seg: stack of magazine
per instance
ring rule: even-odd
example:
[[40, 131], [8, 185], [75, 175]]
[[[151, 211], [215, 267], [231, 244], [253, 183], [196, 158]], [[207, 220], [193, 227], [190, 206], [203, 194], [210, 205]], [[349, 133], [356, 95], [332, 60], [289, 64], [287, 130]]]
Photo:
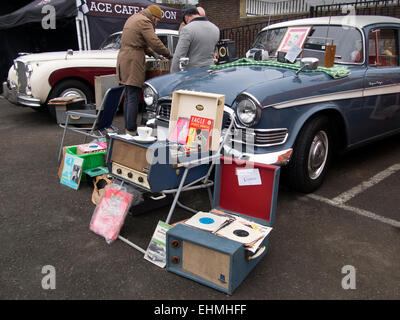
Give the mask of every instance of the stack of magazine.
[[212, 119], [195, 116], [191, 116], [190, 119], [183, 117], [179, 117], [170, 137], [169, 138], [170, 141], [185, 145], [187, 151], [197, 151], [201, 152], [208, 151], [210, 146], [211, 137], [213, 125], [213, 121]]

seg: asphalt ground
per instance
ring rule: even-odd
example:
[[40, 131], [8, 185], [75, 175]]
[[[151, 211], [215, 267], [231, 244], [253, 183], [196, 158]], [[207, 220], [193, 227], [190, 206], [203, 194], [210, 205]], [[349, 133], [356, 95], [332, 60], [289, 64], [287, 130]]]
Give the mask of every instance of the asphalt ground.
[[[304, 195], [288, 190], [281, 184], [279, 191], [275, 225], [271, 235], [268, 253], [235, 292], [230, 296], [162, 269], [143, 259], [143, 254], [119, 240], [109, 244], [102, 238], [89, 230], [89, 223], [95, 208], [91, 201], [92, 187], [84, 182], [77, 191], [60, 184], [57, 176], [58, 166], [57, 157], [62, 131], [48, 113], [15, 106], [0, 97], [0, 229], [0, 299], [12, 300], [29, 299], [85, 299], [175, 300], [180, 301], [196, 299], [205, 300], [359, 300], [398, 300], [400, 296], [400, 136], [398, 135], [351, 152], [335, 160], [322, 188], [312, 195]], [[120, 234], [143, 248], [147, 247], [158, 221], [166, 219], [169, 207], [165, 207], [139, 216], [128, 216]], [[208, 210], [206, 191], [183, 193], [182, 202], [198, 209]], [[43, 289], [42, 282], [46, 274], [42, 267], [52, 265], [56, 273], [56, 289]], [[82, 137], [71, 134], [66, 139], [67, 146], [80, 143]], [[189, 217], [189, 213], [179, 208], [174, 215], [174, 221]], [[122, 129], [122, 115], [118, 114], [114, 123]], [[342, 283], [352, 284], [345, 290]]]

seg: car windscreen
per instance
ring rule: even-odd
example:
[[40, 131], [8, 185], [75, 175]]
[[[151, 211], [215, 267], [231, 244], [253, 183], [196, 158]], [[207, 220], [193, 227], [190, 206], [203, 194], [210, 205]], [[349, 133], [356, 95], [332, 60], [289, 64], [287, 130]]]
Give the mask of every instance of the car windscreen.
[[[108, 37], [101, 45], [99, 49], [102, 50], [119, 50], [121, 47], [121, 41], [122, 33], [116, 33], [118, 34], [113, 34]], [[165, 35], [161, 34], [163, 35], [158, 35], [159, 38], [168, 49], [168, 35]], [[175, 42], [175, 37], [174, 40], [174, 44], [173, 53], [175, 50], [176, 44]], [[177, 37], [176, 37], [177, 40], [179, 38]]]
[[119, 50], [121, 46], [121, 39], [122, 33], [118, 33], [110, 36], [101, 44], [99, 49], [102, 50]]
[[[335, 59], [335, 63], [358, 63], [363, 61], [362, 36], [360, 31], [352, 27], [336, 26], [332, 25], [329, 26], [325, 25], [323, 26], [312, 26], [312, 27], [305, 41], [305, 44], [311, 44], [318, 43], [329, 44], [333, 43], [336, 47]], [[252, 48], [256, 47], [266, 49], [270, 57], [273, 56], [277, 56], [277, 51], [285, 35], [288, 28], [284, 27], [262, 31], [258, 34]]]

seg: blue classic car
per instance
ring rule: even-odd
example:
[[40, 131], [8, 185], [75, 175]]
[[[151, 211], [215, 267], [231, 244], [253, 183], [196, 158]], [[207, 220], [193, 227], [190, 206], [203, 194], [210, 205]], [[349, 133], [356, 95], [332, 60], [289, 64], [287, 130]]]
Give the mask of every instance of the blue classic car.
[[[234, 113], [234, 130], [230, 144], [224, 147], [225, 152], [239, 158], [261, 163], [285, 165], [283, 175], [287, 184], [297, 191], [309, 193], [321, 186], [334, 152], [349, 149], [400, 131], [400, 76], [399, 53], [400, 19], [381, 16], [339, 16], [296, 20], [270, 25], [259, 32], [254, 44], [261, 52], [256, 61], [257, 50], [250, 50], [249, 55], [255, 59], [243, 58], [231, 63], [194, 70], [183, 71], [152, 79], [146, 82], [144, 92], [147, 110], [154, 113], [158, 122], [169, 122], [172, 92], [179, 89], [216, 93], [226, 95], [225, 103]], [[325, 67], [330, 57], [325, 52], [330, 52], [335, 65]], [[293, 53], [296, 60], [287, 60]], [[316, 57], [320, 65], [315, 69]]]

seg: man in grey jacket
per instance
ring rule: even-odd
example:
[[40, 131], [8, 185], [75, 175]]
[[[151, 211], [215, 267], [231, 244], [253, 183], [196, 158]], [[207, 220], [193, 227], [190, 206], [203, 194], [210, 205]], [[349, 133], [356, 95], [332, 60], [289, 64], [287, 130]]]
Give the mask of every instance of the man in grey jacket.
[[189, 57], [189, 62], [185, 69], [186, 70], [200, 68], [208, 66], [214, 63], [213, 57], [215, 48], [220, 36], [220, 32], [218, 27], [212, 23], [205, 17], [200, 15], [196, 7], [194, 6], [188, 6], [183, 11], [183, 18], [186, 26], [182, 28], [177, 46], [173, 58], [171, 66], [171, 73], [180, 71], [179, 64], [180, 57]]

